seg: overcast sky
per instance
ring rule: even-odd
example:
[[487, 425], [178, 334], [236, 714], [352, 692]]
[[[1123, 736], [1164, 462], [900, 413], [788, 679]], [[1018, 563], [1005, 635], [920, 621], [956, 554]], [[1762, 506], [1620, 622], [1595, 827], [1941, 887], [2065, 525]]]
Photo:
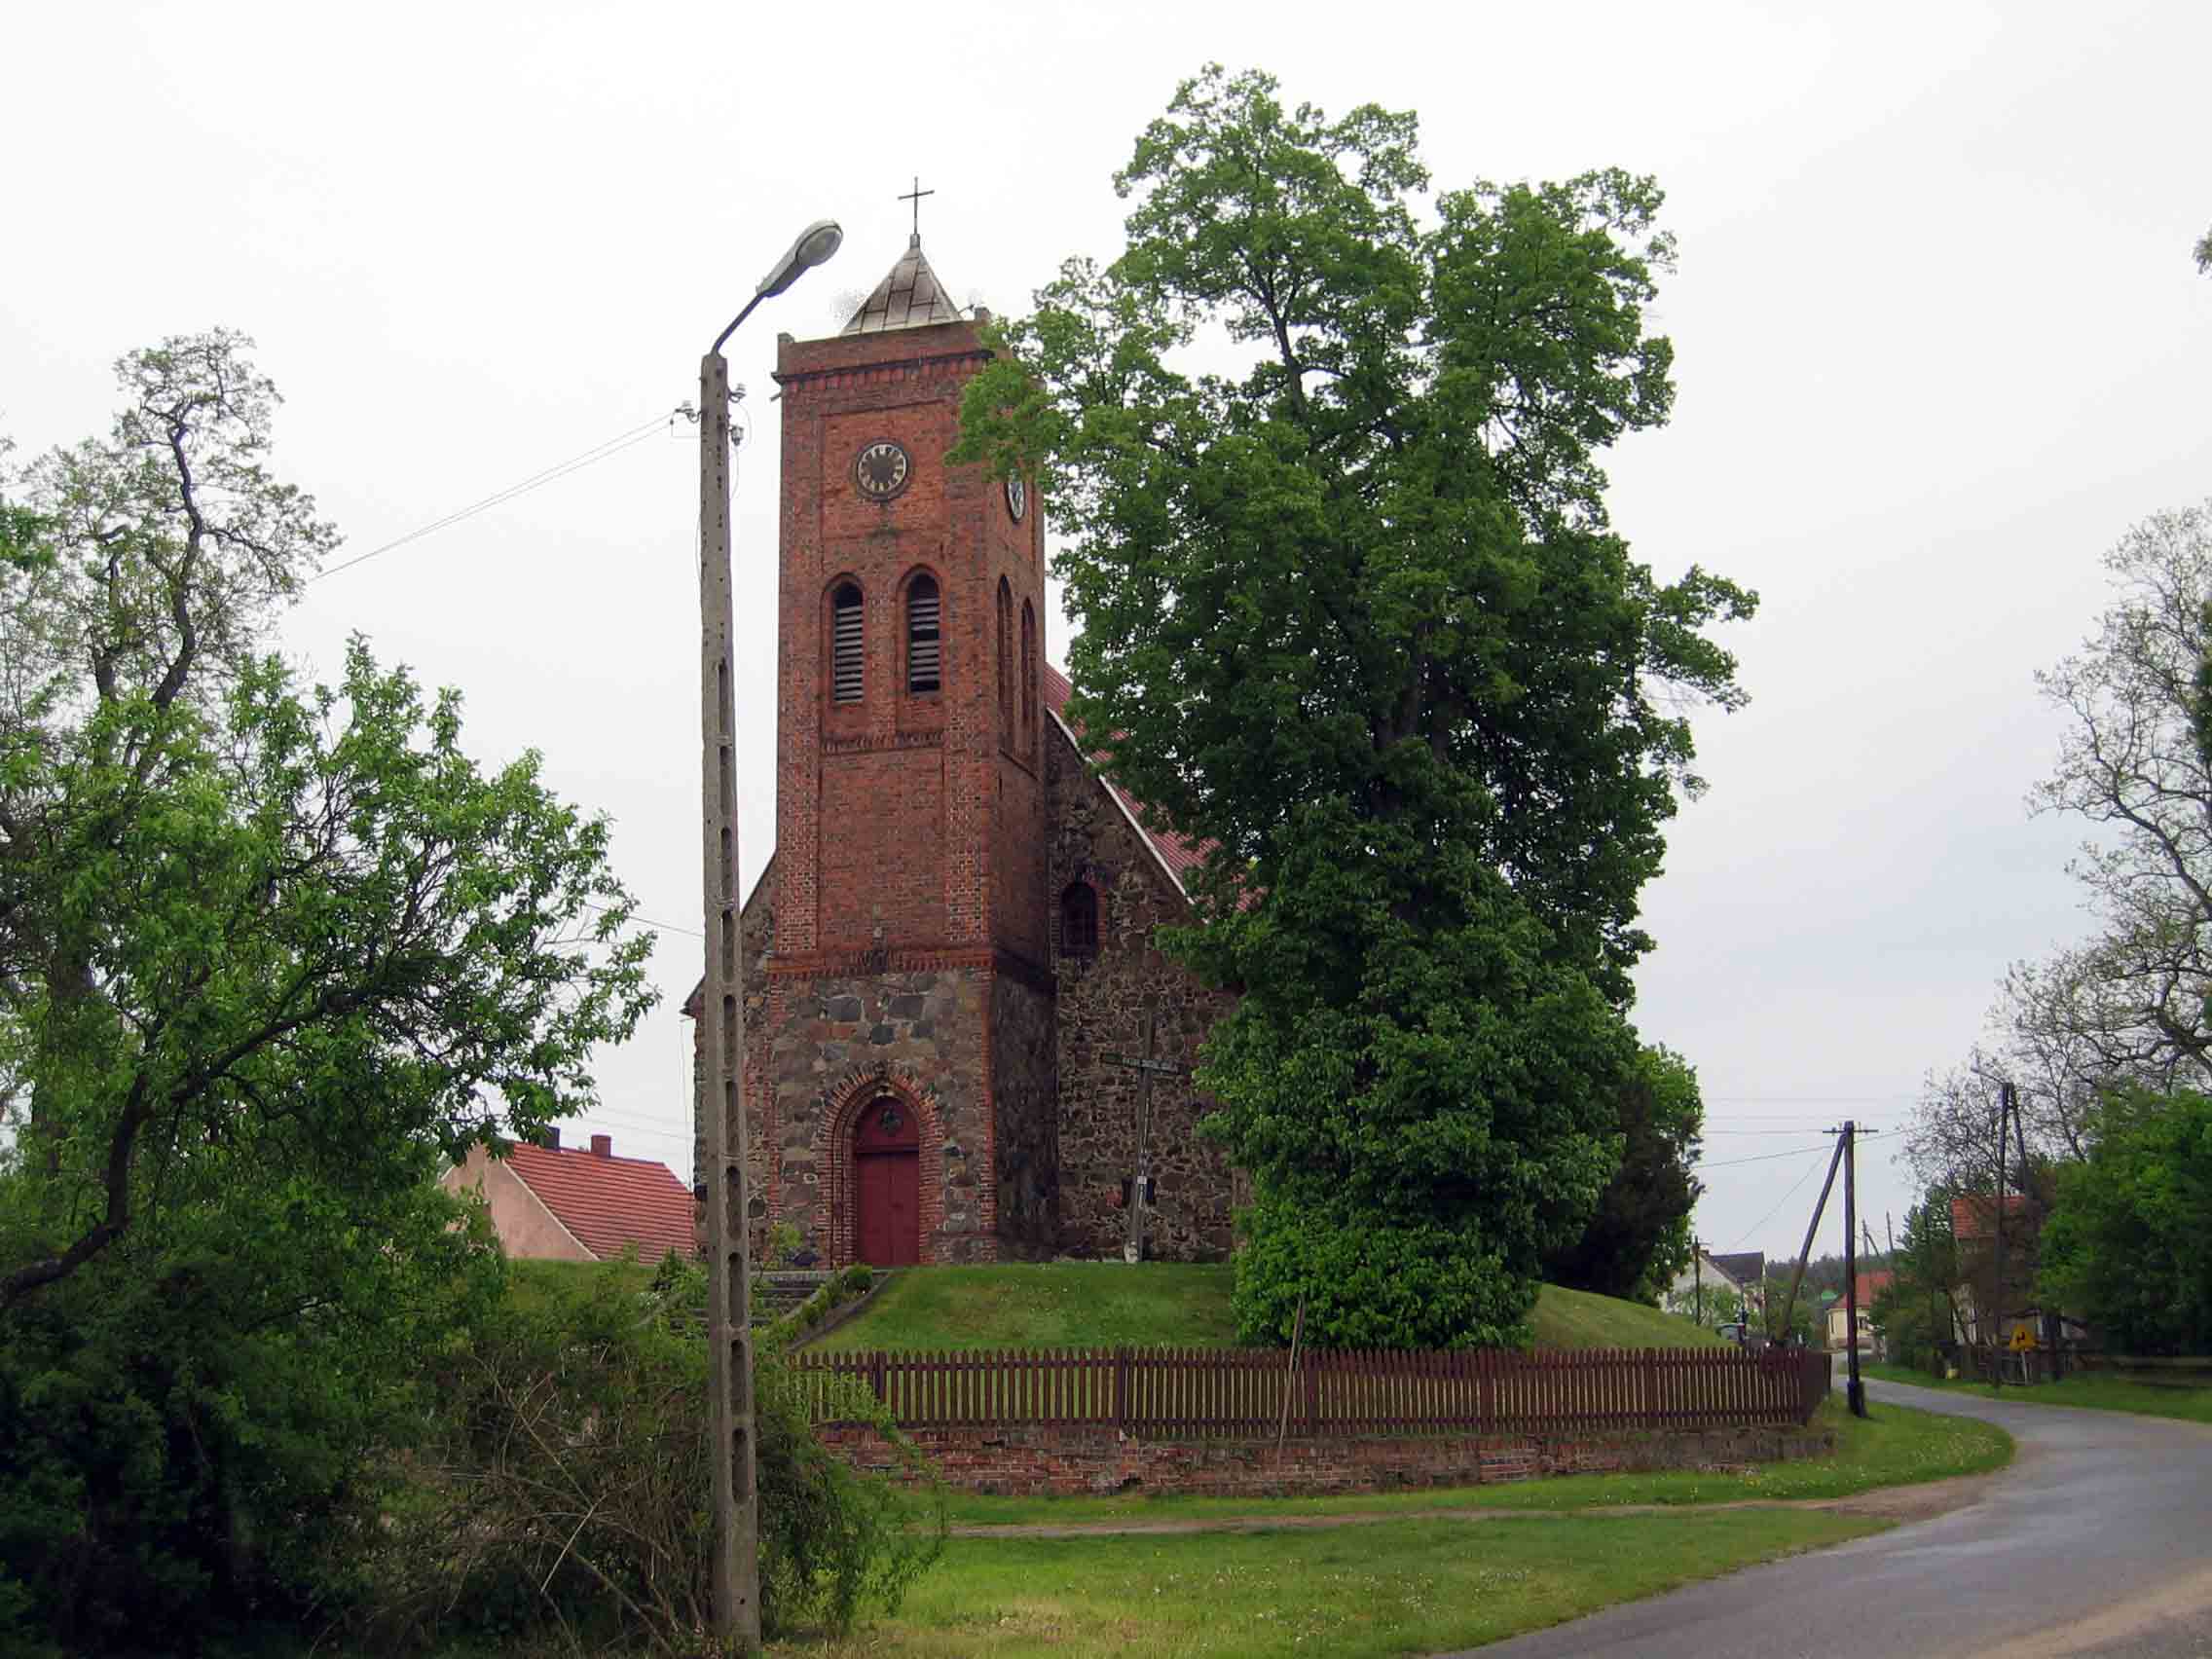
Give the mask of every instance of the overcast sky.
[[[1676, 418], [1613, 458], [1615, 523], [1662, 576], [1698, 562], [1760, 591], [1759, 618], [1729, 633], [1752, 706], [1698, 727], [1708, 795], [1683, 811], [1646, 912], [1660, 947], [1640, 974], [1639, 1028], [1696, 1064], [1711, 1112], [1700, 1231], [1718, 1249], [1795, 1250], [1836, 1120], [1900, 1127], [1924, 1074], [1965, 1053], [2007, 964], [2072, 940], [2084, 925], [2062, 868], [2079, 828], [2024, 812], [2057, 731], [2031, 679], [2083, 637], [2105, 598], [2097, 558], [2131, 522], [2212, 494], [2212, 288], [2189, 256], [2212, 217], [2203, 85], [2212, 11], [2199, 5], [1611, 6], [1001, 5], [841, 9], [675, 5], [246, 5], [23, 7], [10, 18], [0, 130], [10, 254], [0, 272], [0, 429], [29, 451], [105, 429], [117, 354], [217, 323], [247, 330], [283, 392], [276, 460], [365, 554], [575, 457], [600, 460], [313, 585], [284, 631], [298, 659], [334, 675], [349, 632], [466, 696], [467, 745], [490, 763], [537, 748], [554, 789], [615, 821], [614, 862], [661, 931], [662, 1009], [601, 1066], [605, 1109], [586, 1127], [688, 1171], [687, 1027], [676, 1008], [697, 976], [695, 441], [670, 411], [695, 393], [696, 359], [803, 222], [837, 217], [845, 251], [750, 321], [728, 350], [751, 422], [736, 503], [747, 884], [773, 840], [774, 333], [830, 333], [904, 246], [909, 178], [922, 177], [924, 245], [956, 297], [1017, 313], [1064, 256], [1119, 248], [1112, 172], [1178, 80], [1210, 59], [1266, 68], [1333, 114], [1364, 100], [1417, 110], [1438, 186], [1622, 166], [1660, 175], [1682, 255], [1655, 314], [1678, 350]], [[1866, 1146], [1860, 1190], [1876, 1234], [1908, 1194], [1881, 1140]]]

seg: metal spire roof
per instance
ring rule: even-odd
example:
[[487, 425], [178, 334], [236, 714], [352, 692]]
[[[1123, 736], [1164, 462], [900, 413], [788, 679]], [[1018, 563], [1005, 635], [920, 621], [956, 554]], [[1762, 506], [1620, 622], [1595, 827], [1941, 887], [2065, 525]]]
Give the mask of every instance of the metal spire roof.
[[869, 334], [958, 320], [961, 310], [951, 302], [922, 251], [918, 232], [911, 237], [906, 251], [839, 332], [844, 335]]

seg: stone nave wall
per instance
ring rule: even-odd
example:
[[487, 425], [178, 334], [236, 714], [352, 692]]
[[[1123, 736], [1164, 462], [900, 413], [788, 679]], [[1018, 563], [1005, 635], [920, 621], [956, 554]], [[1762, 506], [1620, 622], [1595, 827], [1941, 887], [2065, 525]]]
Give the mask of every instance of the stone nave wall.
[[[1136, 1162], [1135, 1129], [1141, 1075], [1104, 1059], [1105, 1053], [1143, 1054], [1146, 1012], [1157, 1017], [1157, 1055], [1190, 1067], [1211, 1023], [1232, 1005], [1228, 995], [1201, 987], [1158, 949], [1154, 929], [1185, 920], [1188, 905], [1101, 782], [1089, 773], [1062, 727], [1053, 720], [1045, 734], [1049, 840], [1048, 890], [1057, 993], [1059, 1249], [1067, 1255], [1113, 1257], [1122, 1252], [1128, 1223], [1121, 1196]], [[1150, 1255], [1166, 1259], [1216, 1260], [1232, 1249], [1233, 1174], [1217, 1146], [1198, 1138], [1195, 1125], [1206, 1107], [1185, 1081], [1156, 1076], [1152, 1083], [1150, 1149], [1157, 1202], [1145, 1222]], [[1098, 897], [1098, 949], [1088, 959], [1067, 955], [1060, 934], [1060, 894], [1077, 879], [1089, 882]]]
[[1054, 1112], [1054, 1000], [1048, 990], [1029, 982], [1035, 971], [1015, 975], [1002, 968], [992, 979], [990, 1012], [991, 1046], [990, 1084], [995, 1131], [997, 1230], [1001, 1240], [1021, 1255], [1050, 1255], [1058, 1243], [1058, 1141]]

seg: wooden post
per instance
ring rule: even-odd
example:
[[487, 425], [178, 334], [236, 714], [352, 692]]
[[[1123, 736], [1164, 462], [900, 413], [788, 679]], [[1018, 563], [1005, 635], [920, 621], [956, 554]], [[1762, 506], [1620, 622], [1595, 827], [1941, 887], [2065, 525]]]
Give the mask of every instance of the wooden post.
[[1279, 1459], [1287, 1432], [1292, 1390], [1295, 1383], [1306, 1296], [1303, 1290], [1294, 1317], [1293, 1338], [1283, 1384], [1281, 1416], [1278, 1426], [1277, 1455]]
[[[1843, 1156], [1843, 1140], [1839, 1137], [1824, 1185], [1794, 1268], [1782, 1314], [1782, 1326], [1786, 1333], [1807, 1263], [1811, 1246]], [[1767, 1310], [1768, 1333], [1771, 1341], [1775, 1334], [1775, 1323], [1770, 1307]]]
[[1856, 1124], [1848, 1119], [1843, 1123], [1840, 1149], [1844, 1161], [1844, 1182], [1845, 1272], [1847, 1290], [1847, 1402], [1852, 1415], [1862, 1419], [1867, 1416], [1860, 1371], [1858, 1341], [1858, 1304], [1855, 1190], [1855, 1156]]
[[[2005, 1356], [2003, 1337], [2005, 1289], [2005, 1242], [2004, 1220], [2007, 1178], [2006, 1163], [2007, 1117], [2011, 1107], [2011, 1085], [2005, 1083], [2000, 1085], [1992, 1226], [1994, 1230], [1994, 1269], [1991, 1300], [1994, 1305], [1995, 1332], [1988, 1336], [1992, 1388], [2002, 1390]], [[1984, 1311], [1981, 1322], [1987, 1330], [1992, 1311]]]

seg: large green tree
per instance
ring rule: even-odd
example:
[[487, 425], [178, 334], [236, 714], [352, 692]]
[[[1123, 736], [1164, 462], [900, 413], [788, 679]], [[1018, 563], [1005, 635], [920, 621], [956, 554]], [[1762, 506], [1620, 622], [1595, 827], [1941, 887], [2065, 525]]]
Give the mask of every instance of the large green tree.
[[1644, 1049], [1616, 1093], [1616, 1124], [1623, 1141], [1619, 1164], [1580, 1235], [1569, 1244], [1547, 1253], [1543, 1276], [1550, 1283], [1656, 1305], [1677, 1274], [1691, 1264], [1691, 1214], [1703, 1185], [1694, 1176], [1704, 1114], [1694, 1069], [1671, 1051], [1658, 1047]]
[[2118, 1090], [2095, 1111], [2088, 1157], [2056, 1170], [2057, 1200], [2041, 1241], [2041, 1285], [2046, 1295], [2098, 1327], [2110, 1346], [2140, 1353], [2202, 1353], [2212, 1342], [2212, 1098], [2184, 1090], [2161, 1096], [2141, 1090]]
[[432, 1183], [439, 1160], [479, 1139], [526, 1135], [591, 1103], [590, 1048], [624, 1037], [651, 1000], [642, 968], [650, 938], [622, 939], [632, 902], [608, 868], [608, 827], [552, 796], [532, 756], [487, 770], [462, 750], [458, 695], [429, 697], [355, 641], [334, 684], [309, 685], [269, 651], [271, 620], [336, 539], [307, 498], [269, 470], [274, 390], [233, 334], [173, 339], [120, 362], [127, 402], [109, 437], [45, 456], [11, 485], [0, 530], [0, 1100], [13, 1121], [0, 1160], [0, 1555], [37, 1614], [73, 1650], [97, 1648], [113, 1584], [129, 1575], [181, 1642], [200, 1620], [314, 1592], [285, 1552], [356, 1524], [367, 1449], [408, 1421], [406, 1372], [482, 1286], [482, 1258]]
[[264, 648], [269, 619], [334, 539], [307, 498], [267, 471], [273, 391], [233, 335], [173, 340], [118, 365], [129, 400], [108, 440], [55, 453], [29, 470], [22, 500], [38, 536], [0, 568], [7, 668], [0, 693], [0, 1069], [28, 1110], [18, 1221], [0, 1259], [0, 1313], [156, 1219], [168, 1174], [209, 1146], [243, 1149], [338, 1185], [369, 1179], [386, 1151], [423, 1142], [453, 1152], [500, 1129], [524, 1135], [591, 1100], [590, 1046], [625, 1035], [651, 998], [640, 966], [650, 940], [618, 939], [632, 903], [607, 867], [607, 827], [551, 796], [531, 755], [487, 774], [461, 749], [458, 694], [425, 700], [405, 672], [382, 670], [356, 641], [337, 685], [309, 688]]
[[1545, 185], [1475, 185], [1428, 198], [1413, 116], [1365, 105], [1339, 119], [1282, 101], [1271, 77], [1211, 70], [1183, 86], [1115, 182], [1133, 203], [1125, 250], [1109, 264], [1071, 260], [968, 390], [962, 457], [1038, 470], [1064, 544], [1055, 566], [1083, 630], [1070, 648], [1075, 718], [1116, 780], [1210, 853], [1196, 894], [1203, 922], [1180, 946], [1198, 970], [1243, 994], [1209, 1043], [1200, 1081], [1220, 1104], [1208, 1126], [1256, 1182], [1236, 1293], [1246, 1337], [1287, 1336], [1302, 1294], [1320, 1341], [1440, 1346], [1512, 1339], [1523, 1327], [1541, 1253], [1575, 1236], [1620, 1160], [1612, 1104], [1638, 1054], [1626, 1018], [1640, 889], [1660, 867], [1662, 827], [1692, 778], [1688, 705], [1738, 702], [1732, 661], [1701, 630], [1751, 610], [1751, 596], [1703, 572], [1658, 583], [1607, 525], [1600, 452], [1668, 413], [1672, 348], [1644, 327], [1643, 309], [1672, 254], [1652, 181], [1610, 170]]

